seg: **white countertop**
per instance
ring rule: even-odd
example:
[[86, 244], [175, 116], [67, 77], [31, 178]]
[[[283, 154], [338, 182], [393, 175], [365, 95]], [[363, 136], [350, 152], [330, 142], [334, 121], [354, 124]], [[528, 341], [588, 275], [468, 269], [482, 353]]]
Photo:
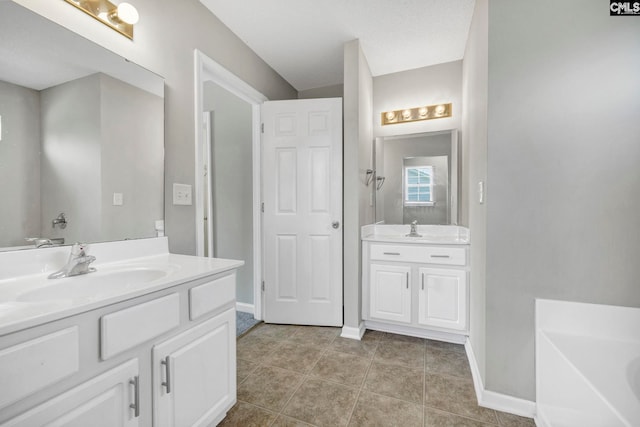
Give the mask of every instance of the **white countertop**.
[[400, 225], [392, 224], [372, 224], [361, 227], [361, 239], [365, 241], [395, 243], [449, 245], [468, 245], [470, 242], [470, 234], [468, 228], [454, 225], [417, 225], [417, 232], [422, 237], [409, 237], [410, 228], [409, 224]]
[[[70, 246], [6, 252], [0, 253], [0, 336], [26, 328], [31, 327], [171, 287], [189, 281], [235, 269], [243, 265], [243, 261], [169, 254], [166, 237], [94, 244], [89, 247], [88, 254], [96, 256], [96, 261], [90, 265], [98, 270], [89, 274], [60, 279], [47, 279], [48, 275], [65, 264], [70, 252]], [[118, 274], [120, 283], [128, 272], [141, 273], [149, 277], [145, 280], [119, 286], [117, 290], [108, 289], [109, 275]], [[66, 289], [82, 289], [83, 284], [88, 284], [98, 290], [95, 294], [85, 292], [82, 294], [46, 292], [56, 286]], [[50, 299], [38, 299], [32, 300], [29, 295], [48, 294], [56, 295]]]

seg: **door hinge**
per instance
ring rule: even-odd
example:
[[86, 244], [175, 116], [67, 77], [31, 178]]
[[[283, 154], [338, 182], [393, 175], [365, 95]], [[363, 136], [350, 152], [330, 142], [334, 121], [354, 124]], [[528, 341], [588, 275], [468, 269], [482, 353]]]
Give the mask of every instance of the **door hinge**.
[[261, 133], [264, 133], [264, 123], [261, 123]]
[[261, 205], [261, 212], [264, 213], [264, 202], [262, 202]]
[[262, 281], [261, 286], [262, 292], [266, 291], [265, 290], [265, 283], [266, 282]]

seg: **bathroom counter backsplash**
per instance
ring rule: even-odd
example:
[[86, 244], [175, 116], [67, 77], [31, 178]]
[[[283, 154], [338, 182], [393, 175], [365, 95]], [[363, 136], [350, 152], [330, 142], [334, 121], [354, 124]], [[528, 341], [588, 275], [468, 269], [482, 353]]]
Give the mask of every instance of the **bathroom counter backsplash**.
[[417, 232], [421, 237], [411, 237], [407, 236], [410, 232], [410, 224], [372, 224], [361, 227], [361, 240], [366, 241], [396, 243], [425, 244], [460, 245], [465, 245], [470, 243], [470, 233], [468, 228], [454, 225], [417, 225]]
[[87, 252], [97, 258], [91, 265], [98, 271], [92, 273], [58, 279], [48, 279], [49, 275], [62, 267], [69, 257], [70, 247], [59, 247], [7, 252], [0, 252], [0, 336], [90, 310], [165, 289], [189, 281], [236, 269], [243, 265], [243, 261], [188, 256], [169, 253], [167, 237], [91, 244]]

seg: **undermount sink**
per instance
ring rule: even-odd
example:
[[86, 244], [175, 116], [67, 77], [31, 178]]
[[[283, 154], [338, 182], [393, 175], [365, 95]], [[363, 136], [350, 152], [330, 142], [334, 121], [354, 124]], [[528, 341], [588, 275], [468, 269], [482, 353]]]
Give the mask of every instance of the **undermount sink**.
[[65, 300], [83, 300], [88, 301], [102, 299], [109, 296], [146, 287], [150, 283], [168, 276], [176, 269], [170, 268], [136, 267], [126, 267], [126, 268], [98, 270], [97, 272], [59, 279], [48, 279], [43, 285], [20, 294], [15, 299], [19, 302], [35, 302]]

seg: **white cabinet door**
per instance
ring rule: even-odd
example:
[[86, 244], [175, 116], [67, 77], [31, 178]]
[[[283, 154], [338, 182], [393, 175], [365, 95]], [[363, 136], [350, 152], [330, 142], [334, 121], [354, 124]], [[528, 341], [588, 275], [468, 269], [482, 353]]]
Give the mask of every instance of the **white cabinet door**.
[[138, 359], [133, 359], [82, 384], [57, 397], [46, 402], [5, 423], [2, 427], [25, 427], [42, 426], [55, 427], [59, 426], [72, 427], [138, 427], [139, 391], [136, 384], [138, 376]]
[[389, 265], [371, 264], [370, 269], [370, 317], [374, 319], [389, 320], [398, 322], [411, 323], [411, 296], [410, 281], [411, 269], [409, 266], [397, 265]]
[[467, 273], [463, 270], [428, 268], [419, 268], [419, 299], [418, 324], [460, 330], [466, 330], [467, 317], [466, 312], [467, 288]]
[[236, 401], [235, 312], [232, 308], [221, 314], [186, 331], [154, 347], [152, 354], [153, 365], [154, 427], [169, 427], [206, 426], [223, 418], [226, 412]]

